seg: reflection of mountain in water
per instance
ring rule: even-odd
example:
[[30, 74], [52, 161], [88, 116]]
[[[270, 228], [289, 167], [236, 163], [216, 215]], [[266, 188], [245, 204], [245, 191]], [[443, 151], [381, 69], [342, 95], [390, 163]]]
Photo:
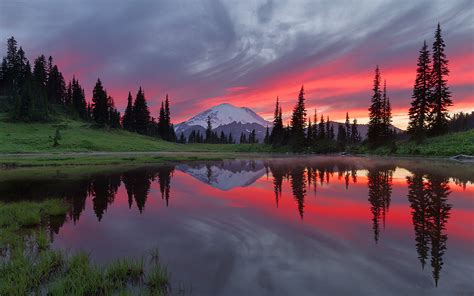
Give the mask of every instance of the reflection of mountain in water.
[[[328, 158], [287, 158], [264, 160], [237, 160], [198, 164], [183, 164], [176, 167], [170, 166], [149, 167], [79, 175], [72, 178], [58, 170], [56, 174], [45, 176], [38, 176], [0, 180], [0, 200], [10, 202], [22, 199], [37, 200], [48, 198], [62, 198], [70, 206], [68, 216], [52, 217], [49, 223], [51, 234], [56, 233], [68, 219], [76, 223], [85, 209], [88, 199], [98, 220], [107, 219], [107, 209], [114, 202], [121, 186], [128, 199], [128, 206], [143, 212], [150, 197], [152, 183], [158, 184], [163, 202], [168, 206], [173, 194], [171, 182], [175, 168], [215, 188], [224, 190], [251, 185], [265, 174], [269, 177], [268, 181], [272, 184], [277, 208], [281, 199], [291, 198], [301, 219], [305, 219], [305, 209], [309, 194], [334, 182], [343, 182], [346, 189], [358, 182], [358, 171], [366, 170], [368, 192], [367, 205], [370, 210], [373, 235], [375, 242], [382, 241], [386, 218], [389, 214], [393, 183], [396, 167], [394, 163], [372, 161], [364, 164], [364, 159]], [[408, 167], [413, 173], [405, 177], [415, 236], [415, 246], [422, 268], [430, 264], [435, 285], [439, 282], [448, 240], [447, 226], [452, 207], [448, 200], [450, 193], [450, 178], [439, 172], [439, 167], [431, 170], [419, 165]], [[471, 179], [461, 174], [453, 177], [455, 184], [464, 184]]]
[[225, 161], [214, 164], [193, 164], [179, 165], [175, 168], [195, 178], [204, 183], [208, 184], [213, 187], [222, 190], [229, 190], [238, 187], [245, 187], [251, 185], [262, 176], [264, 175], [266, 171], [263, 162], [250, 160], [243, 161], [239, 160], [234, 160], [230, 161]]

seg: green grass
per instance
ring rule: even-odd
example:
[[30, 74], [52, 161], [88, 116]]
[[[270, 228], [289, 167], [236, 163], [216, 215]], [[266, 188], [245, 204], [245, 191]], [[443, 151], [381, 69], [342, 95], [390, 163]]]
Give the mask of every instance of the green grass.
[[[82, 152], [101, 151], [105, 152], [168, 151], [209, 152], [215, 151], [224, 152], [268, 152], [270, 147], [263, 145], [253, 145], [249, 144], [245, 145], [207, 144], [188, 144], [186, 145], [168, 142], [158, 139], [121, 130], [98, 128], [86, 123], [62, 117], [53, 122], [43, 123], [8, 122], [6, 114], [0, 114], [0, 153], [31, 153], [46, 152], [50, 153], [61, 152]], [[53, 138], [58, 127], [60, 131], [61, 139], [58, 147], [53, 147]]]
[[143, 260], [122, 259], [103, 266], [96, 265], [90, 259], [89, 255], [81, 252], [70, 256], [62, 251], [49, 249], [49, 240], [42, 222], [49, 217], [64, 214], [68, 211], [68, 206], [58, 199], [52, 199], [41, 202], [0, 203], [0, 249], [4, 255], [0, 256], [0, 295], [37, 295], [46, 293], [50, 295], [130, 295], [138, 292], [142, 295], [167, 295], [169, 291], [169, 276], [164, 266], [152, 257], [147, 261], [153, 263], [146, 268]]
[[474, 155], [474, 130], [468, 130], [470, 131], [452, 133], [441, 136], [429, 138], [425, 139], [422, 143], [417, 143], [413, 141], [400, 141], [396, 143], [396, 148], [383, 146], [376, 149], [369, 150], [365, 145], [360, 147], [354, 152], [365, 154], [388, 155], [413, 156], [427, 156], [438, 157], [455, 156], [461, 154], [470, 155]]

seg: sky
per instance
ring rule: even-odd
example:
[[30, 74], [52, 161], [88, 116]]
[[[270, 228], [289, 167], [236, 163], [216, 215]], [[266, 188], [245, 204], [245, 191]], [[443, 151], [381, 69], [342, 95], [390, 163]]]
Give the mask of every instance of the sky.
[[51, 55], [68, 81], [74, 74], [85, 88], [87, 100], [91, 98], [93, 85], [99, 76], [120, 111], [125, 109], [128, 91], [135, 95], [139, 86], [143, 87], [153, 116], [157, 117], [160, 104], [166, 94], [170, 97], [172, 119], [176, 124], [214, 105], [225, 103], [251, 108], [266, 119], [271, 120], [277, 95], [282, 102], [284, 117], [289, 118], [300, 89], [304, 84], [307, 110], [311, 117], [317, 108], [318, 114], [329, 115], [331, 120], [343, 121], [347, 112], [361, 123], [366, 122], [375, 66], [379, 65], [391, 100], [395, 126], [406, 128], [407, 116], [415, 75], [418, 52], [425, 39], [431, 48], [437, 23], [441, 24], [450, 70], [448, 82], [455, 103], [450, 112], [474, 111], [474, 0], [395, 0], [391, 1], [359, 0], [308, 1], [248, 0], [244, 1], [194, 0], [79, 1], [57, 0], [0, 0], [0, 36], [1, 52], [6, 53], [6, 39], [13, 35], [31, 60], [40, 54]]

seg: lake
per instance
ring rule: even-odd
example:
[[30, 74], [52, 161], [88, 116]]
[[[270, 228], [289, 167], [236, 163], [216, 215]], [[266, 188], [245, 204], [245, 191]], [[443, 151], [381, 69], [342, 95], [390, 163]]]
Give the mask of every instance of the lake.
[[170, 270], [173, 291], [177, 294], [184, 290], [187, 295], [464, 295], [474, 294], [474, 165], [435, 160], [346, 157], [311, 157], [307, 156], [181, 163], [161, 166], [98, 168], [56, 168], [44, 173], [39, 169], [19, 173], [8, 171], [8, 177], [0, 177], [0, 200], [11, 202], [20, 199], [62, 198], [71, 206], [68, 215], [49, 222], [53, 248], [87, 251], [96, 262], [105, 263], [120, 257], [139, 258], [154, 248], [159, 248], [160, 259]]

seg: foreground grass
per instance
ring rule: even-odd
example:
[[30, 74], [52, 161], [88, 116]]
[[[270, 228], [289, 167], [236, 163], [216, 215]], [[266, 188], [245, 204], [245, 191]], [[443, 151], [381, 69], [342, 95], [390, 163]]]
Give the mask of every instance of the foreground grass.
[[22, 295], [37, 294], [60, 295], [110, 295], [114, 294], [127, 295], [138, 292], [142, 295], [166, 295], [169, 291], [169, 276], [165, 267], [158, 262], [156, 249], [151, 255], [149, 260], [150, 264], [145, 264], [145, 258], [138, 260], [120, 260], [105, 266], [99, 266], [93, 263], [85, 252], [69, 255], [61, 251], [49, 249], [49, 241], [46, 235], [45, 226], [48, 217], [67, 214], [68, 208], [60, 199], [38, 202], [0, 203], [0, 295]]

